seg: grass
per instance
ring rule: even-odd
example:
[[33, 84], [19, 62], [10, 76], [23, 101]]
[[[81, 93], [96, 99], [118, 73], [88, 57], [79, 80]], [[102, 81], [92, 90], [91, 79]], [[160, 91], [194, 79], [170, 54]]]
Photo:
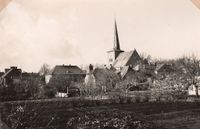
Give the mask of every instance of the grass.
[[[69, 106], [69, 101], [65, 99], [64, 100], [42, 101], [37, 102], [33, 101], [26, 101], [26, 105], [23, 101], [19, 102], [15, 102], [3, 103], [8, 108], [4, 108], [2, 113], [3, 121], [9, 124], [8, 117], [18, 119], [21, 125], [16, 126], [16, 129], [26, 129], [24, 128], [33, 129], [37, 129], [41, 128], [48, 129], [54, 128], [55, 129], [65, 129], [67, 121], [71, 118], [80, 116], [84, 114], [89, 111], [94, 113], [103, 112], [107, 112], [111, 113], [116, 111], [129, 113], [133, 113], [136, 118], [144, 121], [151, 122], [157, 125], [162, 126], [166, 129], [199, 129], [200, 125], [199, 126], [200, 120], [200, 103], [196, 102], [155, 102], [136, 103], [124, 104], [105, 104], [98, 106], [96, 106], [100, 103], [95, 103], [95, 107], [91, 102], [89, 106], [78, 104], [79, 100], [75, 100], [72, 102], [76, 104], [75, 108], [74, 106]], [[19, 114], [13, 115], [16, 111], [16, 107], [20, 105], [24, 108], [24, 112], [16, 112]]]

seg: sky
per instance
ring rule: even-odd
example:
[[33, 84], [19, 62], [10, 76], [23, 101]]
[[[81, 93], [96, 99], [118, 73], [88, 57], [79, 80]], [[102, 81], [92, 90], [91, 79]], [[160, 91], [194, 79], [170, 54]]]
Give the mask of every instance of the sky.
[[25, 71], [32, 72], [30, 71], [37, 72], [44, 63], [46, 63], [52, 66], [66, 64], [78, 65], [83, 64], [107, 64], [107, 51], [113, 49], [114, 31], [114, 20], [116, 17], [121, 48], [126, 51], [135, 49], [141, 54], [145, 53], [151, 55], [152, 58], [172, 59], [187, 55], [194, 54], [200, 57], [200, 10], [189, 0], [104, 0], [0, 0], [0, 57], [0, 72], [6, 67], [15, 65], [21, 68]]

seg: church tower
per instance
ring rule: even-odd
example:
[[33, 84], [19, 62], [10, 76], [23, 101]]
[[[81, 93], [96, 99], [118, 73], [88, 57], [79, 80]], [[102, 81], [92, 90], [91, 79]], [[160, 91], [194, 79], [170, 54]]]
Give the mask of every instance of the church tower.
[[115, 60], [121, 52], [125, 52], [124, 51], [120, 49], [120, 45], [118, 33], [117, 24], [115, 19], [114, 26], [114, 44], [113, 49], [107, 52], [108, 54], [108, 61], [109, 65], [112, 65], [113, 64]]

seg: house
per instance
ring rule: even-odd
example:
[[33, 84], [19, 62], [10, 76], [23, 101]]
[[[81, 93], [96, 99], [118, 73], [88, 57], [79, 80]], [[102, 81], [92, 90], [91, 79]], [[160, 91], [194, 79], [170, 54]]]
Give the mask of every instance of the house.
[[22, 78], [27, 78], [38, 77], [40, 75], [37, 73], [32, 73], [34, 72], [29, 73], [27, 72], [23, 72], [22, 74]]
[[0, 78], [4, 73], [5, 72], [0, 72]]
[[133, 51], [123, 52], [125, 51], [121, 50], [120, 45], [118, 33], [116, 21], [115, 20], [114, 36], [114, 45], [113, 50], [107, 52], [108, 56], [108, 60], [109, 66], [113, 66], [115, 69], [120, 70], [127, 66], [135, 67], [140, 64], [141, 64], [142, 60], [138, 53], [136, 49], [132, 50]]
[[86, 75], [86, 73], [77, 66], [73, 65], [56, 65], [53, 70], [51, 74], [52, 75], [49, 75], [45, 76], [45, 81], [47, 84], [52, 83], [57, 86], [62, 87], [63, 85], [68, 87], [71, 86], [72, 83], [77, 83], [84, 82], [84, 79]]
[[5, 69], [5, 73], [0, 77], [0, 81], [1, 85], [6, 86], [7, 86], [14, 83], [19, 83], [22, 76], [22, 70], [17, 68], [16, 66], [11, 66], [13, 67], [7, 68]]
[[77, 66], [73, 65], [57, 65], [53, 70], [51, 75], [54, 76], [62, 76], [69, 77], [71, 81], [78, 82], [81, 80], [84, 80], [86, 73]]
[[173, 65], [167, 65], [169, 64], [160, 63], [162, 64], [157, 64], [154, 72], [156, 73], [154, 74], [163, 73], [170, 73], [174, 71], [174, 70], [172, 66]]

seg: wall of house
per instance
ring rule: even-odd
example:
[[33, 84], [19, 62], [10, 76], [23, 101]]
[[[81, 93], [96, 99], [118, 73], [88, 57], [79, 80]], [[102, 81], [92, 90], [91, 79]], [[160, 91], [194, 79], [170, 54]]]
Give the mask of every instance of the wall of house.
[[64, 92], [66, 89], [66, 87], [73, 87], [75, 83], [80, 83], [80, 84], [84, 83], [85, 74], [67, 74], [63, 75], [53, 75], [50, 80], [48, 84], [49, 85], [55, 87], [60, 91]]

